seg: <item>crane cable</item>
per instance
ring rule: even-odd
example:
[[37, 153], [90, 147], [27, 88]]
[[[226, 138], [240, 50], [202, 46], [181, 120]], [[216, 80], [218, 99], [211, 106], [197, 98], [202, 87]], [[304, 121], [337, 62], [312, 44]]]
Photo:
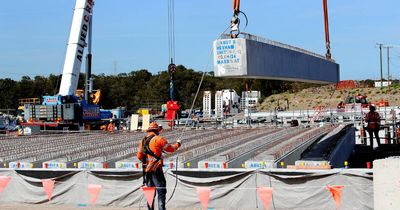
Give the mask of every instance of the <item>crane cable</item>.
[[[174, 44], [175, 46], [174, 26], [174, 0], [168, 0], [168, 21], [169, 43], [169, 50], [171, 61], [170, 67], [172, 65], [175, 58], [175, 51]], [[245, 28], [247, 27], [248, 21], [246, 14], [239, 10], [240, 0], [233, 0], [234, 10], [234, 18], [232, 18], [231, 24], [219, 35], [217, 39], [221, 38], [228, 29], [231, 28], [231, 37], [236, 38], [240, 34], [239, 27], [240, 20], [239, 20], [238, 16], [241, 12], [245, 16], [246, 22]], [[189, 117], [192, 112], [203, 82], [208, 68], [209, 66], [213, 50], [211, 49], [209, 54], [209, 58], [199, 84], [195, 95], [192, 102], [189, 112]], [[166, 203], [167, 203], [171, 200], [175, 193], [178, 181], [178, 176], [177, 172], [178, 166], [178, 161], [179, 155], [177, 155], [175, 159], [175, 184], [172, 192], [169, 198]], [[233, 24], [237, 25], [237, 33], [235, 37], [232, 37], [233, 33], [232, 26], [233, 28]], [[178, 140], [182, 138], [185, 132], [183, 128], [178, 138]], [[184, 127], [187, 128], [188, 118], [185, 122]], [[233, 19], [236, 17], [235, 22]], [[190, 129], [185, 129], [188, 130]]]
[[[174, 11], [175, 13], [174, 6], [174, 0], [168, 0], [168, 41], [169, 57], [169, 61], [168, 70], [170, 77], [170, 100], [173, 101], [174, 99], [174, 84], [173, 80], [174, 80], [173, 74], [175, 73], [176, 69], [176, 65], [174, 64], [175, 60], [175, 32]], [[177, 185], [178, 179], [177, 175], [178, 159], [178, 154], [176, 158], [175, 169], [175, 180], [176, 178], [175, 185], [173, 191], [171, 195], [167, 201], [166, 204], [170, 203], [169, 202], [172, 198], [175, 192]]]
[[[209, 55], [208, 61], [205, 68], [204, 73], [203, 71], [202, 76], [195, 95], [192, 102], [189, 112], [189, 116], [192, 112], [199, 93], [206, 74], [207, 70], [209, 67], [209, 66], [213, 51], [213, 49], [211, 49]], [[168, 203], [172, 198], [176, 190], [177, 185], [178, 181], [178, 176], [177, 172], [178, 166], [178, 159], [179, 155], [177, 155], [175, 161], [175, 183], [172, 194], [171, 195], [167, 201], [166, 203]], [[181, 139], [186, 131], [191, 129], [189, 128], [187, 128], [188, 120], [188, 118], [185, 122], [184, 127], [188, 129], [184, 130], [186, 129], [182, 129], [179, 137], [177, 138], [180, 139]], [[224, 34], [230, 27], [229, 25], [218, 37], [217, 39], [221, 38]]]
[[168, 38], [169, 60], [170, 64], [173, 64], [175, 61], [175, 32], [174, 13], [175, 13], [174, 8], [174, 0], [168, 0]]
[[322, 0], [323, 2], [324, 21], [325, 34], [326, 46], [326, 55], [325, 55], [328, 60], [331, 60], [330, 44], [329, 29], [328, 15], [328, 11], [327, 0]]
[[174, 64], [175, 60], [175, 31], [174, 12], [175, 14], [174, 7], [174, 0], [168, 0], [168, 38], [169, 60], [168, 71], [170, 78], [170, 86], [169, 90], [170, 100], [174, 102], [174, 74], [176, 71], [176, 65]]
[[[230, 34], [232, 38], [237, 38], [240, 33], [239, 27], [240, 21], [238, 15], [242, 13], [245, 17], [246, 21], [245, 29], [248, 24], [248, 19], [245, 13], [239, 10], [240, 4], [240, 0], [233, 0], [233, 8], [234, 12], [233, 17], [229, 26], [219, 35], [217, 39], [221, 38], [228, 29], [231, 28]], [[174, 19], [173, 21], [174, 15], [174, 8], [173, 0], [169, 0], [168, 12], [169, 20], [168, 29], [169, 33], [170, 55], [175, 55], [174, 44], [175, 44], [174, 31]], [[203, 82], [206, 73], [209, 66], [213, 50], [211, 49], [206, 67], [203, 73], [195, 95], [190, 108], [189, 113], [189, 117], [192, 112]], [[176, 190], [178, 179], [177, 168], [178, 170], [178, 161], [179, 155], [177, 155], [175, 161], [175, 183], [172, 194], [169, 198], [166, 203], [168, 203], [172, 198]], [[178, 139], [182, 138], [185, 130], [182, 130], [180, 135]], [[187, 128], [188, 118], [185, 122], [184, 127]], [[171, 61], [170, 65], [174, 64]], [[234, 34], [235, 30], [237, 32]], [[172, 57], [171, 60], [172, 61]]]

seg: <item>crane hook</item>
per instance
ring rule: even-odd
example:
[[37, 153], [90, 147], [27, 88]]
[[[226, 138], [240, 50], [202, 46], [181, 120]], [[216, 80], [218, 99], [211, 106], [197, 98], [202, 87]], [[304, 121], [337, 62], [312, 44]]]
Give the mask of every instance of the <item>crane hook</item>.
[[233, 0], [233, 16], [230, 22], [230, 27], [231, 29], [230, 34], [231, 38], [237, 38], [240, 33], [239, 25], [240, 23], [239, 15], [240, 11], [240, 0]]
[[247, 27], [248, 23], [248, 19], [245, 13], [243, 13], [240, 9], [240, 0], [233, 0], [233, 16], [230, 22], [230, 27], [231, 29], [230, 34], [231, 38], [236, 38], [238, 37], [240, 33], [240, 29], [239, 24], [240, 26], [240, 21], [239, 16], [241, 12], [244, 16], [246, 20], [246, 23], [245, 28]]
[[238, 16], [239, 13], [235, 11], [231, 20], [230, 25], [231, 30], [230, 33], [231, 38], [237, 38], [240, 33], [239, 24], [240, 26], [240, 20]]

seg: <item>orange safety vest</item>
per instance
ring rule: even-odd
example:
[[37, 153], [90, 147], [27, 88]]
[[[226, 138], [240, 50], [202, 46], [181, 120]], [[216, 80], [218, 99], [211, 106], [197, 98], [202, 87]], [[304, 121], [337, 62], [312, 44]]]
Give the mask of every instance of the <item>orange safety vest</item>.
[[[150, 171], [155, 171], [159, 168], [162, 168], [163, 164], [163, 160], [162, 153], [172, 153], [176, 151], [180, 146], [178, 143], [170, 144], [168, 144], [167, 140], [162, 137], [157, 135], [153, 132], [149, 132], [149, 133], [144, 139], [143, 138], [139, 144], [139, 150], [137, 154], [137, 158], [142, 162], [146, 161], [146, 166], [147, 164], [145, 171], [146, 173]], [[151, 151], [146, 151], [149, 150]]]
[[379, 113], [375, 112], [374, 112], [370, 111], [372, 112], [367, 113], [366, 117], [366, 121], [368, 124], [368, 128], [370, 129], [374, 129], [379, 128], [380, 124], [380, 118]]

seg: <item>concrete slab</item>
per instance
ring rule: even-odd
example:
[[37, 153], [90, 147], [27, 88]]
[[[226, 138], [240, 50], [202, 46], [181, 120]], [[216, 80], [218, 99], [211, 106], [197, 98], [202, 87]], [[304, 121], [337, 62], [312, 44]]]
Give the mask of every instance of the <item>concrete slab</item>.
[[322, 84], [337, 83], [340, 76], [339, 69], [339, 65], [332, 60], [328, 60], [323, 56], [298, 48], [288, 45], [261, 38], [253, 35], [246, 36], [248, 37], [232, 39], [228, 38], [215, 40], [213, 44], [214, 54], [214, 75], [218, 77], [243, 78], [268, 79], [305, 82]]
[[400, 159], [397, 157], [391, 157], [391, 158], [376, 160], [373, 163], [373, 169], [374, 177], [373, 181], [374, 197], [374, 209], [378, 209], [393, 210], [399, 209], [400, 205], [400, 199], [398, 199], [400, 195], [399, 184], [400, 186], [400, 180], [399, 176], [400, 170]]

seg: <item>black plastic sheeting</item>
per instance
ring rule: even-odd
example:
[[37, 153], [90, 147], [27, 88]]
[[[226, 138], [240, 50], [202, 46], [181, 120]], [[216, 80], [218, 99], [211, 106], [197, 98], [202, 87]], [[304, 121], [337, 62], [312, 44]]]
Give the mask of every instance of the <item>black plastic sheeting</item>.
[[[336, 132], [331, 132], [332, 135], [325, 137], [313, 143], [301, 156], [301, 160], [326, 161], [331, 161], [332, 155], [336, 148], [340, 145], [345, 147], [349, 147], [350, 153], [348, 154], [341, 154], [345, 160], [347, 158], [351, 155], [351, 150], [354, 146], [354, 139], [347, 135], [351, 132], [355, 132], [352, 123], [341, 128]], [[345, 145], [339, 144], [345, 140], [353, 142]]]

